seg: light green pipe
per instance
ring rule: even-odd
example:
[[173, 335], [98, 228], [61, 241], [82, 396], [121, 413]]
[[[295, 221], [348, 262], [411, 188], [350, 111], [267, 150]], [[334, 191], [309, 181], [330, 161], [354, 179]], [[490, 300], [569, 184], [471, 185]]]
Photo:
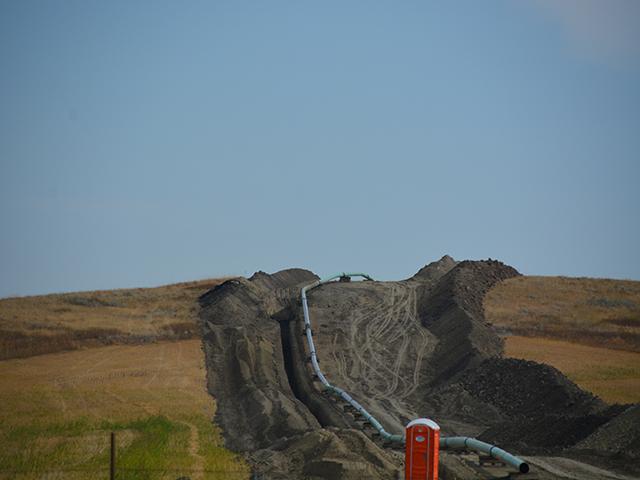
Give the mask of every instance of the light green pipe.
[[486, 454], [501, 461], [506, 464], [518, 469], [522, 473], [527, 473], [529, 470], [529, 466], [525, 461], [493, 445], [478, 440], [474, 438], [466, 437], [442, 437], [440, 440], [440, 449], [467, 449]]

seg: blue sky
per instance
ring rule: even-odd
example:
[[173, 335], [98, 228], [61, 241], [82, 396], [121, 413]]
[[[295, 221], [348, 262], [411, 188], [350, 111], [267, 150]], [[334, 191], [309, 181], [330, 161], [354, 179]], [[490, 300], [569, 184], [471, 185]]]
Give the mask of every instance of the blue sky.
[[404, 2], [82, 1], [27, 1], [0, 2], [0, 296], [152, 285], [299, 266], [324, 274], [355, 268], [382, 279], [401, 279], [446, 253], [458, 259], [499, 258], [527, 274], [640, 278], [640, 2], [617, 0]]

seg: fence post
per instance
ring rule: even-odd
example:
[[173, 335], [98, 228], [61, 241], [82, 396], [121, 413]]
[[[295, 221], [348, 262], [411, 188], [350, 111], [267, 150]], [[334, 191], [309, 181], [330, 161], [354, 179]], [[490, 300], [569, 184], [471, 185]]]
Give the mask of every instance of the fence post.
[[115, 480], [115, 469], [116, 453], [116, 449], [115, 432], [111, 432], [110, 438], [111, 442], [110, 455], [110, 480]]

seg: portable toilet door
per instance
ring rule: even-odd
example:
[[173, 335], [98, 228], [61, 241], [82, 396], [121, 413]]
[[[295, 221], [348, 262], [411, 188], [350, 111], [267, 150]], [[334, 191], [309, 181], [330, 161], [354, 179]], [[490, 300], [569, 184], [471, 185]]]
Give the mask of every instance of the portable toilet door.
[[405, 444], [405, 480], [438, 480], [439, 440], [440, 428], [434, 421], [424, 418], [412, 420], [407, 426], [405, 432], [406, 443]]

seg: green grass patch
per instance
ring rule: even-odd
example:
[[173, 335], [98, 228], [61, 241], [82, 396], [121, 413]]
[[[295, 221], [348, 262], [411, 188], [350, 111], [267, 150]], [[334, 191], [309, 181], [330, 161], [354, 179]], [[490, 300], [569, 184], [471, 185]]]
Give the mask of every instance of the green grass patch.
[[107, 347], [0, 362], [0, 480], [109, 479], [110, 433], [115, 431], [117, 448], [117, 479], [122, 480], [154, 479], [171, 480], [186, 476], [192, 480], [247, 479], [250, 471], [243, 459], [224, 448], [219, 430], [211, 421], [215, 411], [215, 403], [206, 392], [204, 369], [199, 341], [186, 341], [131, 347]]
[[57, 472], [80, 476], [93, 472], [99, 476], [108, 470], [109, 460], [110, 431], [116, 432], [117, 478], [123, 480], [147, 480], [159, 478], [178, 478], [180, 472], [189, 472], [192, 468], [192, 458], [188, 455], [189, 429], [186, 425], [172, 421], [163, 416], [152, 416], [127, 422], [101, 422], [92, 424], [85, 418], [73, 420], [67, 423], [37, 424], [26, 426], [8, 427], [4, 424], [0, 436], [0, 442], [4, 448], [0, 450], [0, 474], [10, 478], [31, 474], [32, 479], [45, 472]]
[[163, 416], [155, 416], [127, 423], [107, 424], [102, 424], [103, 429], [117, 432], [123, 430], [136, 432], [140, 435], [128, 446], [117, 450], [118, 479], [149, 480], [177, 472], [186, 471], [192, 467], [191, 460], [185, 453], [185, 447], [188, 443], [189, 431], [187, 426], [169, 420]]
[[244, 462], [239, 455], [232, 452], [224, 448], [221, 440], [222, 436], [220, 429], [205, 417], [192, 417], [187, 420], [197, 427], [199, 434], [199, 448], [198, 452], [204, 459], [204, 470], [207, 472], [204, 478], [214, 480], [222, 480], [227, 479], [232, 480], [249, 479], [249, 471]]

